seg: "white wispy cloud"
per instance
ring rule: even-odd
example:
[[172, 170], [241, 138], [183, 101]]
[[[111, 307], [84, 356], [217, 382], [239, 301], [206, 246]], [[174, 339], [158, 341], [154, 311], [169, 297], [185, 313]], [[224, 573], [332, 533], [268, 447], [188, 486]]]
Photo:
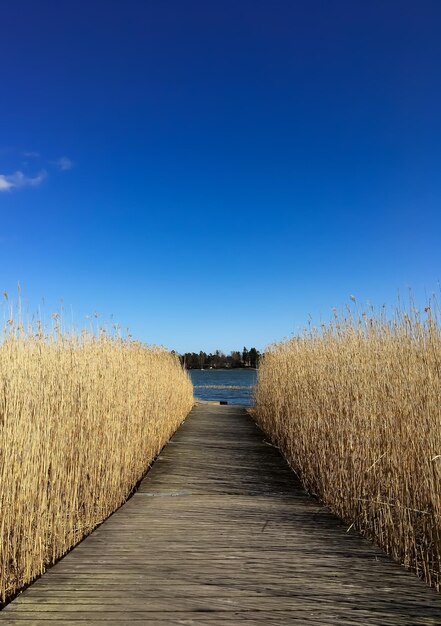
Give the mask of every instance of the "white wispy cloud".
[[60, 158], [55, 162], [61, 171], [66, 171], [71, 169], [74, 167], [74, 163], [70, 158], [64, 156]]
[[[20, 167], [10, 174], [0, 173], [0, 192], [7, 192], [18, 188], [39, 186], [48, 175], [48, 170], [51, 174], [56, 169], [62, 172], [70, 170], [75, 166], [75, 162], [66, 156], [62, 156], [54, 160], [49, 160], [43, 157], [39, 152], [30, 150], [24, 151], [14, 150], [15, 157], [19, 156], [29, 158], [29, 161], [22, 161]], [[40, 171], [35, 174], [35, 167], [40, 163]], [[3, 149], [8, 154], [12, 151], [9, 149]], [[17, 167], [18, 163], [14, 166]]]
[[2, 175], [0, 175], [0, 191], [5, 191], [10, 189], [13, 185], [8, 181], [6, 176]]
[[7, 175], [5, 174], [0, 174], [0, 191], [8, 191], [15, 188], [28, 187], [35, 187], [40, 185], [43, 180], [47, 177], [47, 173], [45, 170], [41, 170], [36, 176], [28, 176], [21, 171], [17, 171], [12, 174]]

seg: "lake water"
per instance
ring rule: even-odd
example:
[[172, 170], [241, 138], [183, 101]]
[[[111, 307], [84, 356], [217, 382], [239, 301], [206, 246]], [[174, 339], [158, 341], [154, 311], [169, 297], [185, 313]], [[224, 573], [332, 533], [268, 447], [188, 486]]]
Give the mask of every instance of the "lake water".
[[254, 403], [252, 394], [257, 378], [257, 371], [253, 369], [221, 369], [217, 370], [213, 369], [201, 370], [191, 369], [189, 372], [194, 388], [194, 394], [197, 399], [217, 401], [225, 401], [229, 404], [244, 405], [250, 406]]

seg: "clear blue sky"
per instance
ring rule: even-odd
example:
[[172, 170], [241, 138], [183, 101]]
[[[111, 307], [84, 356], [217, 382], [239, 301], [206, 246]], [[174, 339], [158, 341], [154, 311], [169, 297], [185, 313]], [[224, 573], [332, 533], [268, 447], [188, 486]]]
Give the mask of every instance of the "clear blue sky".
[[0, 288], [13, 292], [19, 279], [26, 307], [34, 312], [44, 298], [47, 315], [58, 307], [61, 298], [79, 326], [95, 310], [108, 320], [111, 315], [140, 339], [180, 350], [228, 350], [254, 345], [260, 348], [304, 326], [310, 313], [316, 322], [354, 295], [361, 301], [394, 303], [397, 291], [412, 286], [417, 299], [436, 288], [440, 277], [441, 190], [441, 3], [437, 0], [302, 1], [288, 0], [115, 0], [80, 2], [4, 0], [1, 4], [0, 35]]

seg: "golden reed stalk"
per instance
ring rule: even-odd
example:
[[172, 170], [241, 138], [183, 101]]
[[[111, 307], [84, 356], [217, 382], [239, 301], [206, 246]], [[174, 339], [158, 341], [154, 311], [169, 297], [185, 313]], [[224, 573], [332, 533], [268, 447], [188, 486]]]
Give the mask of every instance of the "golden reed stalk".
[[333, 511], [438, 590], [441, 584], [441, 331], [436, 316], [428, 306], [423, 313], [397, 311], [394, 321], [388, 322], [383, 315], [348, 312], [345, 318], [336, 316], [331, 324], [306, 331], [304, 335], [270, 346], [259, 368], [256, 395], [257, 420], [297, 472], [307, 490], [316, 495]]
[[11, 327], [0, 344], [0, 551], [0, 594], [3, 601], [42, 572], [123, 503], [152, 461], [191, 409], [193, 402], [192, 386], [177, 357], [161, 349], [115, 338], [63, 335], [59, 332], [45, 337], [40, 329], [27, 331]]

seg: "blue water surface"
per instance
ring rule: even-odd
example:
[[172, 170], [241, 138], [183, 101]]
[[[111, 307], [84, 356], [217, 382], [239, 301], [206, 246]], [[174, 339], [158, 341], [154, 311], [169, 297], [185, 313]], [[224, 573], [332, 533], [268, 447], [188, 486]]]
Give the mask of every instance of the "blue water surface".
[[203, 400], [220, 401], [225, 401], [229, 404], [242, 405], [250, 406], [254, 404], [253, 395], [253, 389], [257, 379], [257, 371], [254, 369], [214, 369], [198, 370], [194, 369], [188, 370], [194, 387], [194, 392], [195, 398]]

